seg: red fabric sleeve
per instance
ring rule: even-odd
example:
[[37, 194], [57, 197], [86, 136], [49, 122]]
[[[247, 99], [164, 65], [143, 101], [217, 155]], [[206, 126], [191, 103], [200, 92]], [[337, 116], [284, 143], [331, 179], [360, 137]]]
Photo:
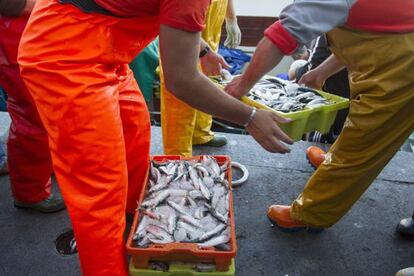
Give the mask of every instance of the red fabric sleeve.
[[161, 0], [160, 11], [160, 24], [166, 25], [170, 27], [191, 32], [199, 32], [203, 30], [205, 26], [205, 18], [208, 8], [210, 4], [210, 0]]
[[286, 55], [290, 55], [291, 54], [295, 51], [298, 46], [298, 42], [297, 41], [282, 25], [280, 21], [277, 21], [265, 30], [264, 35], [269, 39], [278, 47], [280, 51]]

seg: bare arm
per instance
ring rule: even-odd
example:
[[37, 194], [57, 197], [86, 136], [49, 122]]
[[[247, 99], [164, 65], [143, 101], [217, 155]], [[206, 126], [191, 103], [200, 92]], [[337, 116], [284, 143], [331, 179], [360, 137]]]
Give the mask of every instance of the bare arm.
[[226, 13], [226, 20], [237, 20], [237, 19], [234, 6], [233, 0], [228, 0], [227, 8]]
[[[172, 28], [162, 25], [160, 29], [160, 51], [166, 85], [169, 90], [173, 92], [175, 96], [189, 104], [195, 108], [218, 117], [243, 126], [249, 119], [253, 109], [223, 92], [220, 88], [199, 72], [197, 68], [200, 38], [200, 34], [187, 32]], [[288, 120], [266, 111], [258, 110], [256, 114], [247, 129], [258, 142], [268, 151], [285, 153], [290, 151], [281, 141], [288, 143], [294, 142], [283, 133], [277, 125], [277, 122], [282, 123], [290, 122]]]
[[331, 54], [324, 62], [314, 69], [304, 74], [301, 78], [298, 83], [306, 85], [306, 86], [318, 89], [321, 89], [325, 82], [328, 78], [344, 69], [345, 65], [340, 62], [335, 56], [336, 55]]
[[[218, 76], [220, 75], [223, 68], [227, 69], [230, 67], [229, 66], [221, 55], [213, 51], [209, 50], [204, 56], [199, 58], [201, 66], [203, 73], [207, 76]], [[202, 38], [200, 38], [200, 52], [208, 47], [209, 47], [206, 41]]]
[[257, 81], [261, 79], [264, 75], [276, 66], [280, 62], [284, 55], [268, 38], [264, 37], [259, 43], [251, 61], [245, 72], [241, 77], [237, 78], [231, 83], [226, 87], [226, 91], [231, 95], [237, 98], [241, 98], [243, 96], [247, 94]]
[[327, 59], [316, 68], [320, 73], [325, 80], [335, 74], [339, 72], [345, 68], [345, 65], [340, 61], [338, 59], [335, 55], [331, 54]]
[[242, 125], [247, 122], [251, 111], [250, 107], [232, 99], [221, 91], [215, 84], [211, 82], [197, 70], [197, 64], [199, 52], [198, 47], [190, 46], [199, 44], [200, 37], [199, 33], [191, 33], [175, 29], [165, 26], [161, 26], [160, 39], [161, 56], [166, 84], [170, 91], [173, 91], [178, 98], [182, 99], [194, 107], [204, 112], [211, 113], [216, 116], [223, 119], [227, 119], [237, 124]]
[[226, 28], [227, 36], [224, 45], [231, 48], [236, 48], [240, 45], [241, 41], [241, 32], [237, 22], [237, 18], [234, 7], [233, 0], [228, 0], [226, 14], [225, 20], [226, 22]]

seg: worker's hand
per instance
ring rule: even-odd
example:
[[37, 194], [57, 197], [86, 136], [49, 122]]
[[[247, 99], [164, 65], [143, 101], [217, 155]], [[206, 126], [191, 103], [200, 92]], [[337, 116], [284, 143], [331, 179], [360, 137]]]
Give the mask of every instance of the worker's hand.
[[236, 48], [240, 45], [241, 41], [241, 32], [239, 27], [237, 23], [237, 19], [233, 19], [226, 19], [226, 27], [227, 37], [224, 43], [225, 46], [231, 48]]
[[316, 89], [321, 89], [323, 86], [326, 80], [324, 76], [316, 69], [312, 70], [311, 70], [304, 74], [298, 82], [298, 84], [303, 85]]
[[209, 51], [206, 55], [201, 58], [200, 57], [200, 62], [202, 69], [203, 73], [207, 76], [217, 76], [221, 74], [221, 71], [224, 67], [224, 69], [228, 69], [230, 67], [226, 62], [222, 56], [218, 54], [213, 51]]
[[237, 76], [233, 78], [233, 79], [224, 89], [228, 94], [238, 99], [239, 99], [244, 96], [250, 91], [251, 87], [252, 86], [244, 84], [242, 76]]
[[263, 110], [257, 110], [256, 114], [252, 120], [246, 128], [246, 129], [259, 144], [265, 149], [270, 152], [277, 153], [288, 153], [291, 151], [285, 143], [289, 144], [293, 144], [293, 140], [288, 136], [279, 128], [278, 124], [282, 124], [291, 122], [291, 120], [277, 115], [271, 112]]

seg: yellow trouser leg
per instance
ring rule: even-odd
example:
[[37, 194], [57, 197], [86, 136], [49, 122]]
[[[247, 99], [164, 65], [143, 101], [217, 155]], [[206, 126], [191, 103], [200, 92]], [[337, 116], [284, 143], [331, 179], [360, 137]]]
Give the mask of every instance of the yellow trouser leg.
[[200, 111], [197, 111], [196, 114], [195, 128], [194, 129], [193, 138], [192, 142], [194, 145], [207, 143], [208, 142], [214, 138], [214, 134], [211, 130], [212, 122], [213, 120], [211, 115], [204, 113]]
[[166, 89], [164, 82], [161, 69], [161, 117], [162, 133], [164, 149], [164, 153], [168, 155], [175, 155], [192, 156], [192, 139], [195, 126], [196, 116], [197, 111], [190, 106], [176, 98], [171, 92]]
[[300, 220], [309, 225], [320, 227], [328, 227], [336, 223], [352, 206], [369, 186], [397, 151], [403, 143], [414, 130], [414, 34], [394, 35], [378, 35], [358, 32], [342, 29], [336, 29], [329, 34], [329, 39], [334, 53], [347, 65], [350, 72], [351, 96], [350, 111], [342, 133], [327, 155], [325, 162], [319, 168], [308, 182], [303, 192], [292, 204], [291, 217]]
[[[163, 75], [161, 69], [161, 119], [163, 138], [164, 154], [175, 155], [192, 156], [192, 145], [206, 143], [214, 138], [214, 134], [210, 130], [213, 118], [209, 115], [196, 110], [181, 101], [172, 95], [166, 88], [164, 84]], [[206, 27], [202, 33], [202, 37], [209, 45], [213, 51], [217, 51], [221, 33], [221, 27], [224, 21], [227, 8], [227, 0], [212, 0], [205, 21]], [[195, 93], [198, 91], [191, 91]]]

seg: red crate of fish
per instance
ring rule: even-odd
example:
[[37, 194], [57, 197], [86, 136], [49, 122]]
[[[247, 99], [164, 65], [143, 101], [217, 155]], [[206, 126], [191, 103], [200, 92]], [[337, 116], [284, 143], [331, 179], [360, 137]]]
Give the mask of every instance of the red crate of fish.
[[[228, 243], [231, 246], [225, 251], [217, 250], [215, 247], [201, 248], [196, 243], [188, 242], [174, 242], [163, 244], [151, 244], [147, 247], [138, 247], [133, 239], [138, 226], [143, 215], [138, 211], [135, 213], [133, 223], [127, 241], [127, 252], [131, 257], [133, 265], [137, 268], [149, 268], [149, 262], [178, 262], [201, 263], [212, 263], [216, 265], [216, 271], [226, 271], [228, 270], [232, 260], [236, 255], [237, 247], [236, 243], [235, 226], [233, 203], [233, 198], [231, 184], [232, 177], [231, 164], [231, 159], [227, 156], [213, 156], [219, 165], [229, 164], [225, 177], [229, 184], [229, 188], [228, 193], [229, 197], [228, 202], [229, 203], [228, 210], [229, 216], [227, 224], [230, 228], [230, 239]], [[191, 161], [193, 160], [198, 161], [202, 160], [203, 156], [196, 156], [189, 158], [178, 156], [152, 156], [150, 161], [161, 162], [180, 160]], [[137, 205], [141, 206], [148, 192], [150, 173], [148, 173], [146, 178], [144, 187], [142, 191]]]

